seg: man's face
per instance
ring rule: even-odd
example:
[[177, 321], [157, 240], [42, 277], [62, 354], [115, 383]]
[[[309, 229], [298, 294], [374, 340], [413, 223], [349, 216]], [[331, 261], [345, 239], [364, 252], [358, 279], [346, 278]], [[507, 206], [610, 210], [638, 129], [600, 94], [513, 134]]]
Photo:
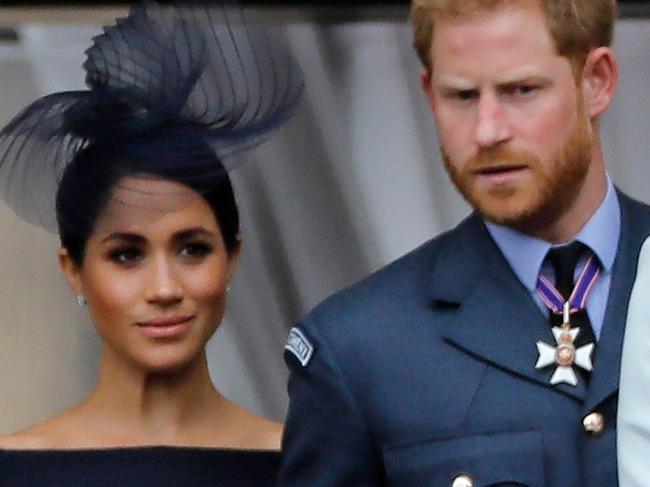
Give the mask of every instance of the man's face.
[[589, 171], [591, 155], [591, 128], [570, 61], [557, 54], [542, 11], [534, 2], [523, 2], [459, 19], [438, 18], [436, 22], [432, 51], [432, 69], [428, 78], [424, 75], [425, 88], [433, 108], [446, 167], [454, 183], [466, 199], [489, 220], [534, 234], [538, 229], [556, 221], [573, 206]]

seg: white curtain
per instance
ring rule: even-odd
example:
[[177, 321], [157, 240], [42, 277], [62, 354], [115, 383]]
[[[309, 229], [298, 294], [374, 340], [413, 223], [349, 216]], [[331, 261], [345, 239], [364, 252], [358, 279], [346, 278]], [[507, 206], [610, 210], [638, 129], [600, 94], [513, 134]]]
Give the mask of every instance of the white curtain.
[[[357, 280], [455, 224], [469, 211], [449, 182], [439, 160], [435, 128], [419, 83], [419, 64], [411, 48], [410, 27], [403, 21], [340, 23], [294, 20], [287, 26], [287, 38], [306, 75], [307, 95], [293, 120], [264, 145], [243, 156], [248, 163], [233, 173], [244, 233], [244, 251], [230, 296], [226, 320], [208, 347], [213, 380], [228, 396], [257, 412], [276, 419], [283, 419], [287, 403], [282, 349], [288, 329], [313, 306], [333, 292]], [[3, 205], [0, 209], [0, 381], [0, 433], [16, 429], [43, 418], [81, 398], [94, 381], [98, 341], [82, 310], [77, 307], [56, 266], [57, 238], [19, 221]], [[605, 119], [603, 130], [608, 168], [615, 182], [633, 196], [650, 202], [650, 168], [645, 155], [650, 123], [650, 22], [626, 20], [619, 23], [616, 46], [621, 66], [621, 86], [614, 106]], [[82, 54], [97, 27], [24, 26], [20, 45], [0, 46], [0, 122], [6, 123], [18, 109], [41, 94], [83, 87]]]

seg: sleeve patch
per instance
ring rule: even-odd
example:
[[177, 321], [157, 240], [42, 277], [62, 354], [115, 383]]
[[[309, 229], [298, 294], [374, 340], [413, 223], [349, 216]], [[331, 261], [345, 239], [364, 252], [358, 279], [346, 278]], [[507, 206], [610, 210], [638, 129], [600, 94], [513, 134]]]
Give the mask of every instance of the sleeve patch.
[[294, 327], [290, 330], [288, 338], [284, 348], [295, 356], [304, 368], [310, 362], [314, 349], [312, 345], [299, 328]]

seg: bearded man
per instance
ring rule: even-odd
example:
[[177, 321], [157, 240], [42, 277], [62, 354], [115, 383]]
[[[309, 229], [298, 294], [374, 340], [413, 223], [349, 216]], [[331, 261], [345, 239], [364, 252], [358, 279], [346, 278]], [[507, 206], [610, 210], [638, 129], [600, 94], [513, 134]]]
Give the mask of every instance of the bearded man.
[[435, 119], [444, 163], [453, 182], [476, 211], [455, 229], [431, 241], [317, 307], [290, 334], [285, 353], [290, 372], [290, 405], [284, 441], [285, 458], [280, 481], [282, 487], [421, 486], [476, 486], [499, 485], [612, 487], [634, 478], [617, 451], [618, 384], [627, 308], [641, 245], [650, 231], [650, 210], [614, 189], [606, 171], [600, 136], [601, 117], [611, 103], [618, 82], [616, 57], [610, 47], [616, 10], [616, 0], [414, 0], [411, 17], [415, 28], [415, 45], [422, 62], [421, 80]]

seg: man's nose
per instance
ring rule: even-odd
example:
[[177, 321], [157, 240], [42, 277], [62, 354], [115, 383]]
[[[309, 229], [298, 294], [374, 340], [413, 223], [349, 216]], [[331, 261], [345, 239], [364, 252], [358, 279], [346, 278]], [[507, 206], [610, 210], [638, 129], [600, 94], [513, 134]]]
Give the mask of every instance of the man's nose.
[[507, 116], [507, 110], [496, 94], [492, 93], [481, 93], [477, 108], [475, 132], [475, 141], [478, 146], [482, 148], [491, 147], [495, 146], [507, 140], [511, 137], [511, 128]]

